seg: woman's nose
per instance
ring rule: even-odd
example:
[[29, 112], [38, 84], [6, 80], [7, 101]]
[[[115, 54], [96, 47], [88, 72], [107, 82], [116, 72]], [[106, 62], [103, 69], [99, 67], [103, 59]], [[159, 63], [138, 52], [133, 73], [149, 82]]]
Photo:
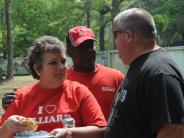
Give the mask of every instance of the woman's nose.
[[57, 65], [57, 66], [59, 69], [63, 69], [67, 68], [66, 62], [65, 64], [59, 62]]

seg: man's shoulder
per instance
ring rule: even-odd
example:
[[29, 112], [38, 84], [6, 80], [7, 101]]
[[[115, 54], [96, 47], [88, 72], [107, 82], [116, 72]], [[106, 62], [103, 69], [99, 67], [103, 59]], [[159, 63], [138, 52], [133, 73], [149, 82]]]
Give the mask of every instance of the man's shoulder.
[[120, 79], [124, 78], [125, 75], [123, 75], [125, 74], [120, 71], [116, 69], [109, 67], [99, 64], [97, 64], [98, 68], [99, 68], [99, 72], [102, 74], [104, 74], [110, 76], [108, 77], [113, 76], [113, 78], [117, 78], [115, 77], [120, 78], [122, 78]]
[[115, 74], [113, 73], [118, 74], [124, 74], [122, 72], [116, 69], [106, 66], [99, 64], [97, 64], [97, 65], [99, 69], [107, 72], [110, 73]]
[[141, 69], [140, 69], [142, 73], [146, 75], [147, 77], [151, 77], [160, 75], [165, 74], [165, 75], [178, 76], [179, 74], [179, 77], [182, 73], [181, 69], [178, 66], [171, 57], [165, 50], [159, 49], [161, 50], [158, 50], [154, 52], [152, 52], [150, 56], [146, 58], [146, 59], [143, 64], [140, 64]]

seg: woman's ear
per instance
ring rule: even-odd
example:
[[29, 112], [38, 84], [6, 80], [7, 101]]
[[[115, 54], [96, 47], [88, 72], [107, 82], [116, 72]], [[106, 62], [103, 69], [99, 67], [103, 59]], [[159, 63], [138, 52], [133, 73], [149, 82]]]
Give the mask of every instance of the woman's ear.
[[33, 67], [37, 75], [40, 76], [40, 73], [39, 68], [37, 64], [34, 64]]

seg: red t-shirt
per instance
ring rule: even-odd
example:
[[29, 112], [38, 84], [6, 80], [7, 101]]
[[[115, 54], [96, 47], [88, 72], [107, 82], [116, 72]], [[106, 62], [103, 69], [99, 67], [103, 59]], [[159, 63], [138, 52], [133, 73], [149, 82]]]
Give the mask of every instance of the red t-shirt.
[[124, 76], [120, 71], [98, 64], [96, 64], [96, 68], [94, 72], [86, 73], [78, 72], [74, 70], [73, 69], [72, 67], [68, 69], [67, 75], [67, 79], [81, 83], [88, 87], [89, 89], [94, 95], [98, 102], [101, 107], [103, 113], [107, 121], [109, 114], [111, 105], [115, 94]]
[[65, 80], [64, 84], [60, 87], [55, 89], [45, 89], [41, 88], [38, 84], [33, 84], [18, 90], [17, 93], [17, 97], [15, 100], [6, 111], [2, 117], [0, 121], [0, 125], [11, 115], [18, 114], [16, 115], [21, 115], [26, 117], [30, 117], [36, 120], [39, 124], [37, 131], [41, 130], [48, 131], [48, 132], [56, 128], [62, 128], [62, 122], [64, 115], [71, 115], [75, 120], [77, 127], [82, 126], [94, 125], [99, 126], [106, 126], [107, 124], [104, 117], [100, 107], [96, 100], [87, 87], [76, 82], [68, 81], [70, 80]]

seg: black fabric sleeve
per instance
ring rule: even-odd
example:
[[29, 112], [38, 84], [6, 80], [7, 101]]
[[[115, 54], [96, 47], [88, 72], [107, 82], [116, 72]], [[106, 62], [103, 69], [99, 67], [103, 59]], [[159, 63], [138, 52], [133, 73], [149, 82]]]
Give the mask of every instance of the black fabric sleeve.
[[145, 82], [144, 96], [146, 111], [149, 122], [151, 128], [153, 133], [157, 133], [160, 128], [165, 124], [170, 123], [179, 124], [184, 123], [184, 87], [183, 80], [180, 79], [175, 76], [172, 76], [164, 74], [161, 74], [154, 77], [148, 78]]

